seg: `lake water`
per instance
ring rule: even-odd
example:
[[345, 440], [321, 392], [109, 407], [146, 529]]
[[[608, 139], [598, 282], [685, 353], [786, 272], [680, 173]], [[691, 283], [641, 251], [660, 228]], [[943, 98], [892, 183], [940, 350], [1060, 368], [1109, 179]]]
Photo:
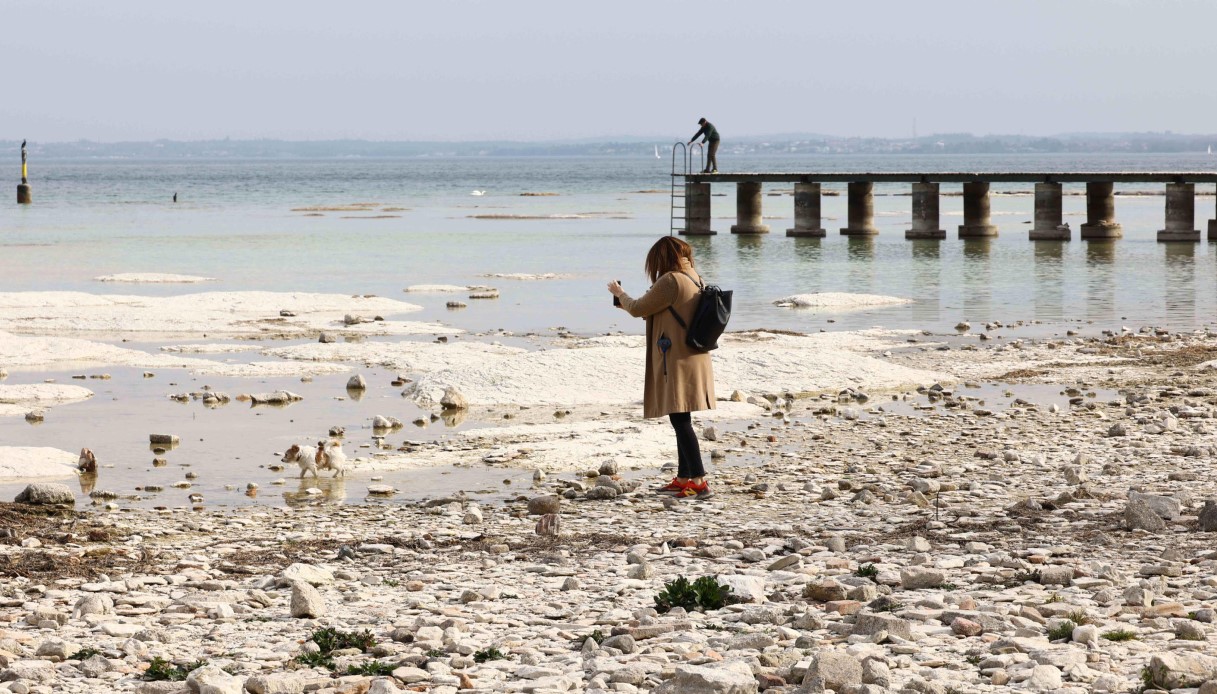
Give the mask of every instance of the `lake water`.
[[[474, 331], [497, 328], [551, 334], [559, 325], [577, 333], [641, 332], [642, 324], [613, 309], [604, 282], [618, 278], [635, 294], [647, 287], [641, 268], [646, 251], [669, 228], [668, 159], [509, 159], [139, 162], [33, 161], [33, 206], [0, 205], [0, 291], [66, 290], [127, 294], [172, 294], [205, 291], [266, 290], [377, 294], [420, 304], [425, 310], [408, 316]], [[992, 214], [1001, 236], [990, 240], [957, 240], [955, 227], [963, 220], [959, 185], [942, 185], [943, 241], [906, 241], [911, 202], [906, 185], [876, 185], [877, 238], [839, 237], [847, 213], [844, 186], [826, 185], [823, 210], [827, 239], [787, 239], [794, 211], [789, 186], [770, 187], [764, 201], [770, 235], [733, 237], [734, 185], [714, 186], [714, 237], [690, 237], [702, 275], [736, 292], [732, 328], [775, 328], [806, 331], [883, 327], [925, 329], [950, 335], [958, 321], [1044, 321], [1018, 329], [1013, 336], [1155, 325], [1183, 330], [1210, 325], [1217, 305], [1217, 244], [1159, 244], [1154, 238], [1164, 219], [1161, 195], [1116, 197], [1125, 238], [1107, 243], [1075, 240], [1086, 213], [1082, 186], [1066, 186], [1065, 219], [1076, 231], [1073, 242], [1028, 242], [1033, 202], [1030, 184], [993, 185]], [[0, 419], [0, 441], [7, 445], [91, 447], [106, 466], [96, 485], [123, 494], [120, 505], [188, 506], [187, 493], [202, 492], [210, 506], [362, 500], [373, 472], [362, 471], [345, 482], [298, 480], [295, 471], [272, 470], [276, 451], [323, 434], [330, 425], [346, 425], [349, 455], [367, 455], [373, 414], [391, 414], [405, 421], [429, 416], [387, 384], [397, 374], [361, 367], [371, 386], [363, 401], [342, 397], [346, 374], [313, 380], [215, 378], [166, 369], [146, 380], [139, 369], [106, 368], [114, 379], [84, 381], [97, 395], [85, 402], [53, 409], [44, 424], [32, 426], [19, 418]], [[747, 159], [723, 154], [723, 171], [846, 171], [1213, 170], [1215, 161], [1205, 156], [841, 157]], [[519, 493], [530, 484], [527, 469], [446, 468], [384, 472], [384, 481], [402, 490], [398, 500], [469, 490], [488, 500]], [[167, 395], [205, 386], [232, 393], [290, 388], [306, 398], [288, 408], [253, 408], [237, 403], [214, 409], [166, 401]], [[777, 308], [774, 299], [807, 292], [869, 293], [910, 298], [912, 304], [844, 313]], [[404, 286], [427, 283], [495, 285], [502, 297], [450, 312], [445, 294], [402, 294]], [[93, 277], [121, 272], [165, 272], [215, 277], [218, 281], [193, 285], [99, 284]], [[146, 434], [158, 431], [179, 433], [184, 444], [168, 454], [169, 466], [153, 467]], [[69, 382], [78, 371], [14, 371], [6, 383]], [[424, 428], [410, 426], [392, 438], [438, 439], [454, 431], [435, 421]], [[1197, 201], [1197, 227], [1204, 230], [1215, 206], [1210, 186]], [[486, 278], [489, 273], [560, 273], [561, 279], [526, 281]], [[192, 470], [201, 474], [189, 491], [170, 486]], [[1162, 192], [1160, 185], [1120, 186], [1117, 191]], [[0, 485], [0, 498], [11, 498], [23, 485]], [[262, 486], [257, 499], [243, 495], [248, 482]], [[146, 484], [166, 491], [127, 497]], [[457, 429], [484, 426], [488, 422], [465, 421]], [[305, 494], [308, 487], [322, 487], [321, 498]], [[124, 345], [156, 351], [158, 343]]]
[[[101, 293], [171, 293], [255, 289], [377, 294], [424, 304], [422, 316], [467, 329], [544, 330], [559, 326], [587, 334], [641, 328], [612, 308], [603, 284], [619, 278], [634, 295], [646, 287], [642, 261], [653, 239], [668, 232], [670, 163], [667, 158], [485, 158], [295, 161], [33, 161], [34, 206], [0, 205], [0, 291], [68, 289]], [[729, 235], [734, 216], [734, 185], [714, 186], [714, 237], [690, 237], [704, 276], [736, 292], [734, 328], [770, 327], [804, 331], [880, 326], [947, 330], [960, 320], [1045, 321], [1052, 327], [1091, 320], [1095, 326], [1152, 325], [1183, 329], [1209, 324], [1217, 304], [1217, 244], [1158, 244], [1154, 235], [1163, 224], [1163, 196], [1117, 197], [1117, 216], [1126, 236], [1115, 242], [1083, 242], [1076, 238], [1086, 210], [1082, 185], [1066, 186], [1065, 219], [1076, 231], [1072, 243], [1027, 241], [1034, 199], [1029, 195], [993, 195], [992, 208], [998, 239], [962, 241], [954, 238], [963, 213], [957, 185], [943, 184], [942, 223], [950, 235], [944, 242], [906, 241], [911, 208], [907, 185], [876, 185], [875, 207], [880, 236], [864, 239], [837, 236], [846, 216], [844, 186], [825, 185], [843, 194], [822, 198], [827, 239], [787, 239], [794, 211], [789, 186], [769, 186], [764, 201], [768, 236]], [[898, 156], [738, 157], [724, 153], [721, 171], [824, 171], [1215, 170], [1217, 161], [1204, 155]], [[913, 299], [910, 305], [839, 314], [775, 308], [772, 301], [807, 291], [889, 294]], [[445, 296], [403, 296], [404, 286], [423, 283], [492, 284], [501, 289], [503, 298], [453, 313], [444, 309]], [[217, 277], [206, 285], [139, 286], [98, 284], [92, 277], [116, 272], [167, 272]], [[562, 273], [562, 279], [536, 283], [486, 278], [485, 273]], [[1198, 186], [1197, 227], [1204, 230], [1214, 208], [1211, 186]], [[359, 211], [292, 211], [375, 202]], [[993, 193], [1031, 191], [1031, 184], [993, 185]], [[1161, 191], [1162, 185], [1118, 186], [1117, 191]]]

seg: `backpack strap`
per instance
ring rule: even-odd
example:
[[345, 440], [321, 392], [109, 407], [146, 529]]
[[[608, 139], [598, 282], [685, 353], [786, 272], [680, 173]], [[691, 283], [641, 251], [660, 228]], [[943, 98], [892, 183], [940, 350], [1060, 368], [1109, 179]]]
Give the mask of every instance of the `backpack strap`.
[[[679, 324], [681, 328], [687, 330], [688, 327], [686, 323], [679, 315], [672, 306], [668, 306], [668, 310]], [[681, 269], [680, 273], [683, 274], [691, 280], [698, 287], [699, 291], [704, 290], [704, 283], [699, 282], [693, 278], [693, 276]]]

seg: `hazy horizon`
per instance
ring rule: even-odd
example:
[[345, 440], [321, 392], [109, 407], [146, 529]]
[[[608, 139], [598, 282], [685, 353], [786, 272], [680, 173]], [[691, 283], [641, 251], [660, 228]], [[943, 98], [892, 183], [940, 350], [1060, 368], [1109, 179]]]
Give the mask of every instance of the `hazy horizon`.
[[1217, 4], [1195, 0], [1073, 0], [1067, 4], [1038, 0], [1006, 5], [944, 0], [913, 5], [887, 0], [855, 6], [782, 1], [747, 7], [719, 0], [654, 4], [628, 0], [590, 12], [587, 5], [555, 2], [402, 4], [371, 0], [342, 8], [311, 1], [281, 6], [223, 0], [200, 6], [131, 0], [117, 5], [21, 3], [8, 6], [1, 53], [12, 68], [9, 95], [0, 105], [0, 139], [44, 142], [259, 139], [295, 141], [358, 140], [397, 142], [543, 142], [692, 136], [699, 116], [711, 118], [727, 139], [800, 133], [885, 138], [964, 132], [1036, 136], [1083, 132], [1205, 132], [1217, 101], [1200, 76], [1212, 61], [1210, 28], [1217, 19]]

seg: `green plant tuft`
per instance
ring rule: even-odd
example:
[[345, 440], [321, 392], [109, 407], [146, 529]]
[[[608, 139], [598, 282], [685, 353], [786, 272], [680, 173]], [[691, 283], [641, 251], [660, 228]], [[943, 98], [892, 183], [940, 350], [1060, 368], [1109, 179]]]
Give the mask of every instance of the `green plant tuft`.
[[365, 653], [377, 644], [373, 635], [367, 630], [360, 632], [348, 632], [327, 627], [315, 631], [310, 638], [319, 648], [322, 654], [328, 655], [334, 651], [350, 648], [356, 648]]
[[1047, 636], [1050, 641], [1064, 640], [1068, 640], [1072, 639], [1072, 633], [1077, 624], [1070, 620], [1066, 619], [1055, 627], [1048, 629]]
[[1102, 638], [1112, 641], [1120, 642], [1133, 640], [1137, 640], [1138, 638], [1135, 632], [1125, 629], [1117, 629], [1100, 634]]
[[100, 655], [101, 651], [95, 648], [89, 647], [81, 649], [67, 658], [70, 660], [76, 660], [81, 661], [86, 660], [96, 655]]
[[1084, 610], [1080, 609], [1069, 612], [1065, 618], [1071, 621], [1078, 625], [1090, 624], [1094, 621]]
[[447, 656], [447, 653], [445, 651], [438, 649], [431, 649], [426, 652], [426, 657], [431, 658], [442, 658]]
[[854, 572], [856, 576], [867, 578], [875, 578], [879, 572], [878, 568], [872, 563], [861, 565]]
[[490, 661], [508, 659], [509, 656], [503, 653], [496, 647], [492, 647], [475, 652], [473, 656], [475, 662], [480, 664]]
[[665, 613], [676, 607], [681, 607], [687, 611], [700, 610], [717, 610], [740, 601], [731, 591], [730, 587], [719, 583], [714, 576], [703, 576], [690, 583], [686, 577], [679, 576], [673, 580], [666, 583], [664, 588], [655, 598], [657, 612]]
[[187, 663], [182, 666], [178, 666], [158, 656], [153, 658], [145, 672], [143, 678], [148, 681], [184, 681], [192, 671], [208, 664], [208, 661], [202, 659]]
[[1044, 604], [1051, 604], [1055, 603], [1064, 602], [1064, 598], [1063, 598], [1058, 594], [1054, 592], [1046, 599]]
[[298, 655], [294, 661], [308, 667], [319, 667], [332, 670], [336, 665], [330, 655], [317, 652], [309, 652]]

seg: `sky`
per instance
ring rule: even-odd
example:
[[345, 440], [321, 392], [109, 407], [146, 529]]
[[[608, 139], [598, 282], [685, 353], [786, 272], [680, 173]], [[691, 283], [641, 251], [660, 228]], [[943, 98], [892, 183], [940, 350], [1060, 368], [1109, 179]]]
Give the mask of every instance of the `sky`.
[[723, 1], [679, 2], [619, 0], [590, 2], [347, 0], [343, 2], [228, 0], [182, 3], [161, 0], [57, 1], [0, 0], [0, 61], [5, 67], [5, 89], [0, 101], [0, 140], [73, 141], [244, 139], [494, 140], [540, 141], [638, 136], [691, 137], [702, 115], [714, 122], [724, 138], [799, 133], [887, 137], [955, 132], [1037, 135], [1127, 131], [1216, 132], [1217, 3], [1212, 0], [987, 0]]

